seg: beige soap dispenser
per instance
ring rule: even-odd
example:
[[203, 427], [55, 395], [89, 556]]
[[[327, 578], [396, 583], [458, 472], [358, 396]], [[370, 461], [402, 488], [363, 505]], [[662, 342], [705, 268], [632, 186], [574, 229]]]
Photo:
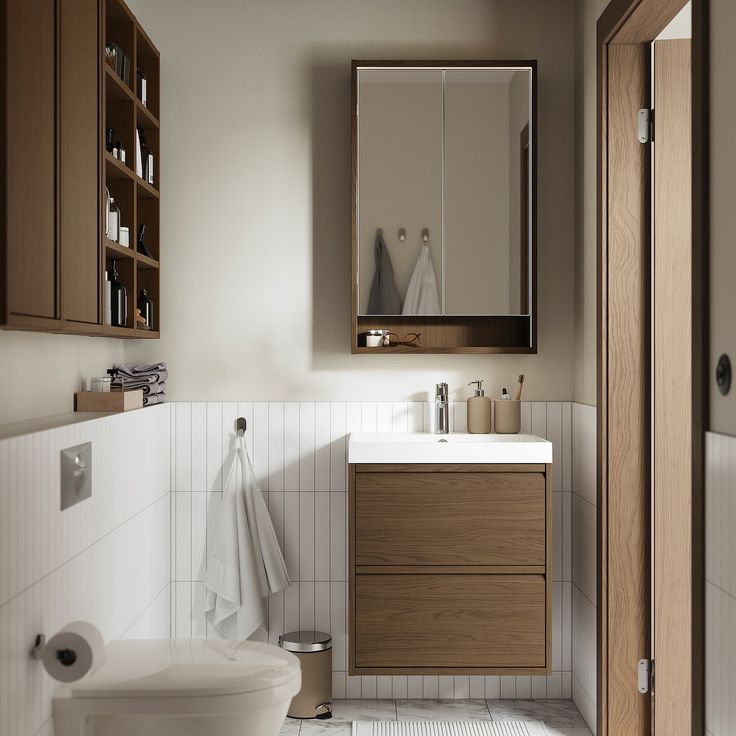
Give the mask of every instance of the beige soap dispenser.
[[486, 397], [482, 388], [483, 380], [473, 380], [467, 386], [477, 385], [473, 396], [467, 399], [467, 428], [469, 433], [476, 434], [486, 434], [491, 432], [491, 401], [490, 397]]

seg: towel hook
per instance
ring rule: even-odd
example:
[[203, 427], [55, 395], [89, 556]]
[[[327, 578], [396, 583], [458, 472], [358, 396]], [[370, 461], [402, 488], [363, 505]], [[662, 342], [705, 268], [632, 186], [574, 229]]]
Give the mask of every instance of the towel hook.
[[237, 435], [242, 438], [245, 434], [247, 426], [246, 419], [243, 417], [238, 417], [236, 423]]
[[398, 232], [399, 241], [403, 243], [404, 242], [406, 241], [406, 232], [405, 228], [401, 227]]
[[422, 231], [422, 239], [423, 243], [428, 243], [429, 237], [429, 230], [425, 227]]

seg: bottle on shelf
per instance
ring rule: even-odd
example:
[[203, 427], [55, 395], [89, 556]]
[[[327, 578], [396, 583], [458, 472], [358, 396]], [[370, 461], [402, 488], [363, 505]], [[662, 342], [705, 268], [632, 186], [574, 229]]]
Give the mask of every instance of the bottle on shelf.
[[110, 274], [110, 323], [112, 326], [123, 327], [127, 326], [127, 290], [120, 280], [117, 268], [117, 259], [112, 259], [112, 268]]
[[146, 225], [143, 223], [139, 223], [137, 237], [137, 248], [138, 252], [152, 259], [154, 258], [150, 250], [147, 246], [145, 239]]
[[145, 134], [144, 128], [137, 128], [137, 135], [140, 166], [137, 166], [137, 174], [145, 181], [149, 184], [154, 185], [154, 157], [153, 152], [147, 144]]
[[147, 107], [147, 80], [140, 68], [137, 68], [137, 94], [139, 99], [144, 106]]
[[121, 213], [119, 208], [115, 203], [114, 197], [110, 196], [109, 199], [107, 223], [107, 239], [118, 243], [120, 230], [120, 221]]
[[148, 294], [147, 290], [144, 287], [140, 292], [137, 304], [139, 311], [147, 326], [147, 329], [152, 330], [154, 329], [153, 318], [153, 302]]

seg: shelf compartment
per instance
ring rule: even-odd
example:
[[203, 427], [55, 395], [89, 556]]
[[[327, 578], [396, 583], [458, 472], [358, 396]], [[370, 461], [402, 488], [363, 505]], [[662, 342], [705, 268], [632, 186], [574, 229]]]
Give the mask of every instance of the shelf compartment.
[[129, 89], [132, 96], [135, 79], [136, 58], [135, 51], [135, 36], [136, 20], [122, 0], [106, 0], [105, 7], [105, 29], [104, 44], [113, 43], [117, 44], [129, 61], [130, 68], [128, 84], [119, 76], [110, 64], [103, 48], [103, 59], [105, 66], [112, 74], [120, 79], [120, 85]]
[[[136, 66], [140, 70], [147, 80], [147, 103], [146, 107], [157, 120], [159, 116], [159, 82], [160, 74], [159, 53], [152, 41], [141, 27], [137, 25], [136, 32], [136, 47], [137, 51]], [[136, 97], [140, 99], [138, 84], [136, 79]]]
[[[153, 303], [153, 326], [157, 332], [160, 328], [159, 319], [159, 272], [158, 268], [154, 268], [140, 260], [137, 262], [137, 283], [136, 306], [138, 297], [142, 289], [146, 289], [149, 296]], [[137, 331], [144, 334], [150, 331], [137, 326]]]
[[[530, 316], [399, 316], [357, 315], [352, 353], [365, 354], [410, 353], [531, 353], [535, 351], [529, 347], [530, 328]], [[398, 335], [401, 339], [410, 333], [420, 333], [421, 346], [366, 347], [361, 335], [367, 331], [385, 329]]]
[[[158, 183], [160, 179], [159, 133], [159, 129], [154, 127], [148, 127], [146, 120], [141, 121], [139, 116], [136, 114], [137, 130], [141, 131], [143, 140], [145, 140], [146, 145], [153, 155], [153, 184], [148, 184], [158, 193]], [[137, 162], [137, 148], [136, 150], [136, 164]]]
[[151, 128], [159, 129], [159, 122], [157, 117], [145, 106], [144, 106], [140, 100], [136, 98], [137, 124], [138, 127]]
[[[105, 131], [103, 131], [103, 148], [106, 160], [111, 161], [113, 166], [117, 165], [121, 168], [129, 170], [132, 176], [134, 172], [134, 141], [135, 119], [134, 104], [132, 100], [114, 100], [106, 100], [105, 109]], [[105, 148], [107, 133], [109, 128], [114, 129], [113, 142], [120, 141], [126, 150], [126, 162], [124, 163], [119, 159], [114, 158]]]
[[132, 181], [135, 175], [133, 171], [128, 167], [127, 163], [124, 163], [119, 160], [114, 158], [111, 154], [105, 152], [106, 174], [106, 180], [111, 181], [120, 179]]
[[[137, 191], [137, 221], [136, 226], [145, 225], [145, 242], [155, 263], [160, 259], [160, 231], [159, 200], [150, 196], [150, 192], [142, 187], [139, 187]], [[137, 229], [136, 231], [136, 251], [137, 249]]]
[[105, 87], [106, 97], [108, 100], [129, 101], [136, 101], [132, 91], [117, 74], [113, 68], [106, 61], [105, 68], [106, 89]]

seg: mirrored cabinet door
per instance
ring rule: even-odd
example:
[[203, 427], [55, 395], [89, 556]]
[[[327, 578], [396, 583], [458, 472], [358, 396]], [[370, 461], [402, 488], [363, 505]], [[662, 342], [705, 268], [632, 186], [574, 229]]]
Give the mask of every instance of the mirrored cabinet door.
[[[437, 69], [372, 69], [359, 72], [359, 181], [359, 310], [361, 314], [401, 315], [413, 270], [423, 244], [421, 236], [423, 229], [428, 231], [427, 246], [435, 273], [441, 274], [442, 262], [443, 72]], [[388, 275], [381, 279], [390, 262], [395, 290]], [[407, 233], [403, 242], [399, 236], [400, 230]], [[441, 307], [432, 313], [441, 314]]]
[[353, 62], [353, 352], [535, 352], [535, 149], [535, 62]]
[[528, 290], [529, 213], [528, 202], [528, 136], [530, 116], [531, 76], [529, 69], [465, 69], [445, 71], [444, 114], [445, 125], [444, 188], [444, 315], [529, 315]]

